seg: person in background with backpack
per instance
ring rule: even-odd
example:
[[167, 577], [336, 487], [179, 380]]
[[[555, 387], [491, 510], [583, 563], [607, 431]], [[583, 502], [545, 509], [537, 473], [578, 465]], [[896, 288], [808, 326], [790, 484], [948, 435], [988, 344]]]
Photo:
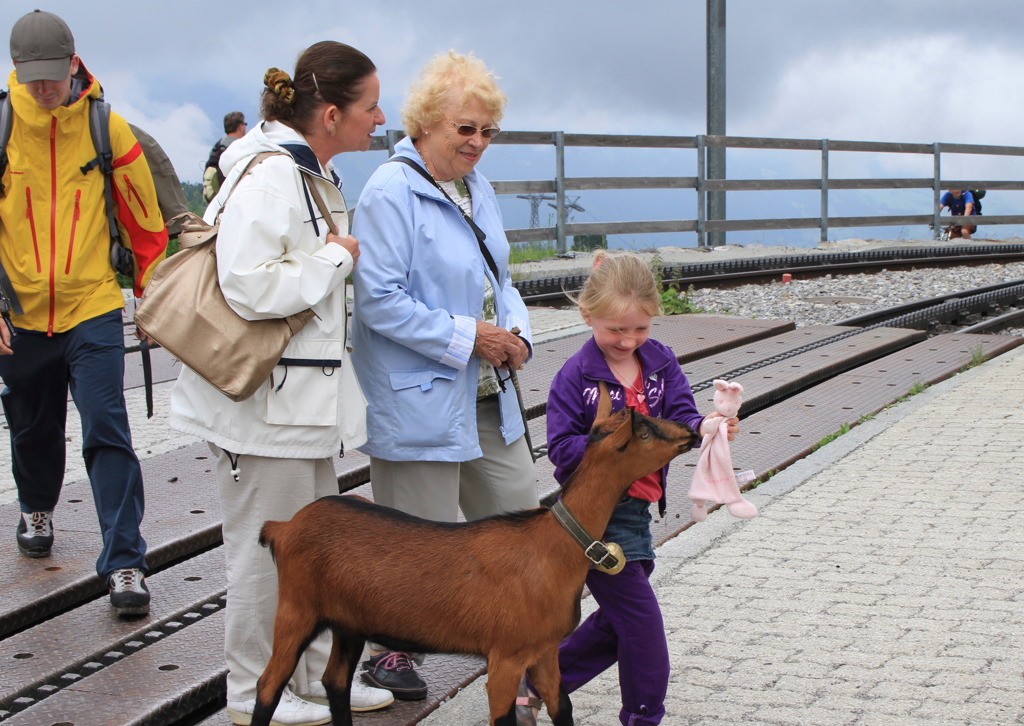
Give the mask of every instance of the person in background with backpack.
[[225, 149], [233, 142], [246, 134], [247, 126], [243, 113], [239, 111], [232, 111], [225, 116], [223, 124], [226, 135], [215, 144], [211, 151], [206, 164], [203, 181], [203, 199], [208, 203], [214, 198], [225, 178], [219, 167], [220, 158]]
[[[12, 441], [12, 467], [21, 508], [15, 539], [21, 553], [30, 558], [50, 557], [54, 539], [53, 515], [62, 489], [66, 459], [65, 427], [69, 387], [82, 419], [82, 447], [104, 542], [95, 569], [109, 587], [110, 603], [119, 616], [148, 614], [150, 595], [145, 579], [147, 546], [139, 530], [145, 507], [141, 466], [134, 451], [123, 392], [124, 350], [122, 311], [125, 301], [111, 262], [112, 243], [105, 198], [105, 177], [97, 166], [89, 166], [98, 156], [90, 133], [90, 105], [103, 91], [77, 54], [69, 25], [52, 13], [37, 10], [22, 17], [12, 28], [10, 46], [14, 69], [9, 79], [12, 119], [0, 200], [0, 261], [21, 308], [11, 316], [11, 326], [0, 325], [0, 375], [5, 385], [1, 397]], [[137, 139], [122, 116], [110, 114], [110, 132], [115, 173], [115, 214], [134, 259], [135, 293], [140, 296], [156, 264], [165, 257], [168, 235], [159, 210], [153, 179]]]
[[[980, 197], [985, 193], [968, 190], [953, 189], [945, 193], [940, 200], [940, 214], [943, 208], [949, 208], [951, 216], [966, 216], [981, 215], [981, 206]], [[949, 229], [951, 239], [962, 238], [969, 241], [977, 229], [976, 225], [969, 226], [951, 225]]]

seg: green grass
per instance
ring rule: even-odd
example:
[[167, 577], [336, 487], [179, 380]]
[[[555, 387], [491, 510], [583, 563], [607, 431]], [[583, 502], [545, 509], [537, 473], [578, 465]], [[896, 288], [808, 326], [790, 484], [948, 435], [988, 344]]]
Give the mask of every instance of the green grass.
[[[825, 437], [812, 447], [812, 451], [816, 451], [827, 444], [848, 432], [855, 426], [875, 418], [877, 414], [867, 414], [859, 419], [854, 425], [844, 423], [839, 430]], [[905, 401], [929, 388], [929, 384], [921, 381], [916, 381], [904, 395], [899, 397], [893, 402], [885, 407], [887, 409]]]
[[511, 246], [510, 259], [510, 263], [515, 264], [536, 261], [556, 257], [558, 253], [556, 243], [552, 241], [537, 243], [517, 243]]
[[849, 432], [852, 428], [850, 424], [844, 423], [837, 432], [835, 432], [825, 437], [812, 447], [812, 451], [816, 451], [827, 444], [833, 441], [844, 434]]
[[665, 315], [674, 315], [706, 312], [701, 308], [694, 304], [690, 298], [690, 294], [693, 290], [692, 285], [684, 294], [679, 291], [678, 286], [673, 284], [666, 288], [662, 292], [662, 307]]

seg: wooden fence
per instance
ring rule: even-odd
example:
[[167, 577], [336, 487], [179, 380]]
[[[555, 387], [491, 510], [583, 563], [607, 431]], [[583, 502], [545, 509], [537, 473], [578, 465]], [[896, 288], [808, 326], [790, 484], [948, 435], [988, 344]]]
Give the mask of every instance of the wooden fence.
[[[1024, 181], [943, 179], [941, 173], [942, 154], [964, 154], [1024, 157], [1024, 147], [937, 143], [929, 144], [769, 138], [703, 135], [693, 136], [645, 136], [503, 131], [492, 144], [553, 146], [556, 153], [552, 179], [491, 182], [498, 194], [549, 194], [555, 196], [556, 226], [506, 230], [511, 243], [556, 240], [559, 253], [567, 252], [569, 236], [695, 232], [700, 246], [706, 246], [709, 232], [799, 229], [821, 229], [821, 241], [827, 241], [829, 228], [929, 225], [939, 230], [939, 200], [943, 189], [1024, 190]], [[568, 193], [589, 190], [632, 190], [691, 189], [696, 191], [694, 218], [669, 220], [567, 223]], [[694, 149], [694, 176], [662, 177], [566, 177], [565, 172], [565, 151], [567, 147], [682, 149]], [[717, 147], [744, 149], [820, 151], [821, 177], [804, 179], [707, 179], [706, 170], [707, 149]], [[735, 191], [779, 191], [820, 190], [820, 215], [816, 217], [727, 220], [707, 220], [708, 194]], [[838, 190], [873, 190], [878, 189], [932, 189], [933, 214], [829, 217], [829, 193]], [[933, 176], [920, 178], [847, 179], [830, 177], [829, 153], [849, 151], [929, 155], [933, 157]], [[984, 225], [1024, 224], [1024, 215], [984, 215]], [[375, 138], [371, 148], [391, 151], [403, 134], [390, 129], [385, 137]], [[944, 217], [942, 223], [967, 223], [967, 217]]]

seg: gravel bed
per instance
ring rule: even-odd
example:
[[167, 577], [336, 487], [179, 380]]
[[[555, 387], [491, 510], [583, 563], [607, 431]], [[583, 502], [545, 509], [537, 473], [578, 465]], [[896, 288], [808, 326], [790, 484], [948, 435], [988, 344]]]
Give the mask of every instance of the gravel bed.
[[[708, 313], [737, 315], [743, 317], [794, 320], [798, 327], [820, 324], [831, 324], [865, 313], [943, 294], [971, 289], [1013, 280], [1024, 280], [1024, 262], [950, 268], [885, 270], [872, 274], [832, 275], [802, 279], [795, 273], [792, 281], [786, 284], [780, 281], [759, 285], [745, 285], [729, 289], [691, 289], [687, 294], [692, 304]], [[1006, 329], [1005, 334], [1024, 335], [1024, 328]]]

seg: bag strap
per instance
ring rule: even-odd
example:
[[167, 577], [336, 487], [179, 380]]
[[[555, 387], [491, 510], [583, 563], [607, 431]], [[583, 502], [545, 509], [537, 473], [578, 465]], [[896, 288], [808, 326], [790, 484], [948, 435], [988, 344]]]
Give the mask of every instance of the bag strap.
[[0, 94], [2, 98], [2, 103], [0, 103], [0, 196], [4, 195], [6, 191], [2, 182], [2, 178], [6, 172], [8, 161], [7, 148], [12, 131], [13, 121], [13, 115], [12, 104], [9, 92], [3, 90]]
[[333, 234], [338, 235], [338, 228], [334, 221], [329, 209], [315, 182], [307, 182], [304, 174], [303, 180], [306, 187], [309, 191], [329, 230]]
[[111, 246], [111, 264], [113, 269], [134, 278], [135, 268], [134, 255], [129, 252], [123, 243], [117, 222], [116, 209], [113, 196], [113, 154], [110, 133], [110, 105], [102, 97], [89, 99], [89, 120], [90, 132], [97, 157], [80, 168], [83, 175], [98, 167], [104, 178], [104, 195]]
[[[0, 197], [6, 193], [2, 180], [8, 165], [7, 148], [12, 131], [13, 121], [13, 114], [11, 101], [9, 93], [4, 90], [0, 104]], [[13, 333], [13, 325], [10, 318], [11, 311], [19, 315], [24, 313], [14, 286], [1, 262], [0, 264], [0, 314]]]
[[500, 278], [497, 266], [490, 251], [485, 244], [486, 235], [470, 216], [459, 206], [426, 170], [410, 158], [395, 155], [389, 161], [402, 163], [414, 169], [440, 191], [458, 209], [473, 231], [477, 238], [481, 252], [496, 282], [500, 284]]
[[[245, 176], [251, 172], [255, 167], [269, 157], [278, 155], [291, 156], [285, 152], [281, 151], [264, 151], [256, 154], [249, 159], [242, 171], [234, 181], [223, 203], [217, 213], [218, 220], [229, 200], [236, 190], [239, 184]], [[213, 223], [217, 225], [217, 220]]]

